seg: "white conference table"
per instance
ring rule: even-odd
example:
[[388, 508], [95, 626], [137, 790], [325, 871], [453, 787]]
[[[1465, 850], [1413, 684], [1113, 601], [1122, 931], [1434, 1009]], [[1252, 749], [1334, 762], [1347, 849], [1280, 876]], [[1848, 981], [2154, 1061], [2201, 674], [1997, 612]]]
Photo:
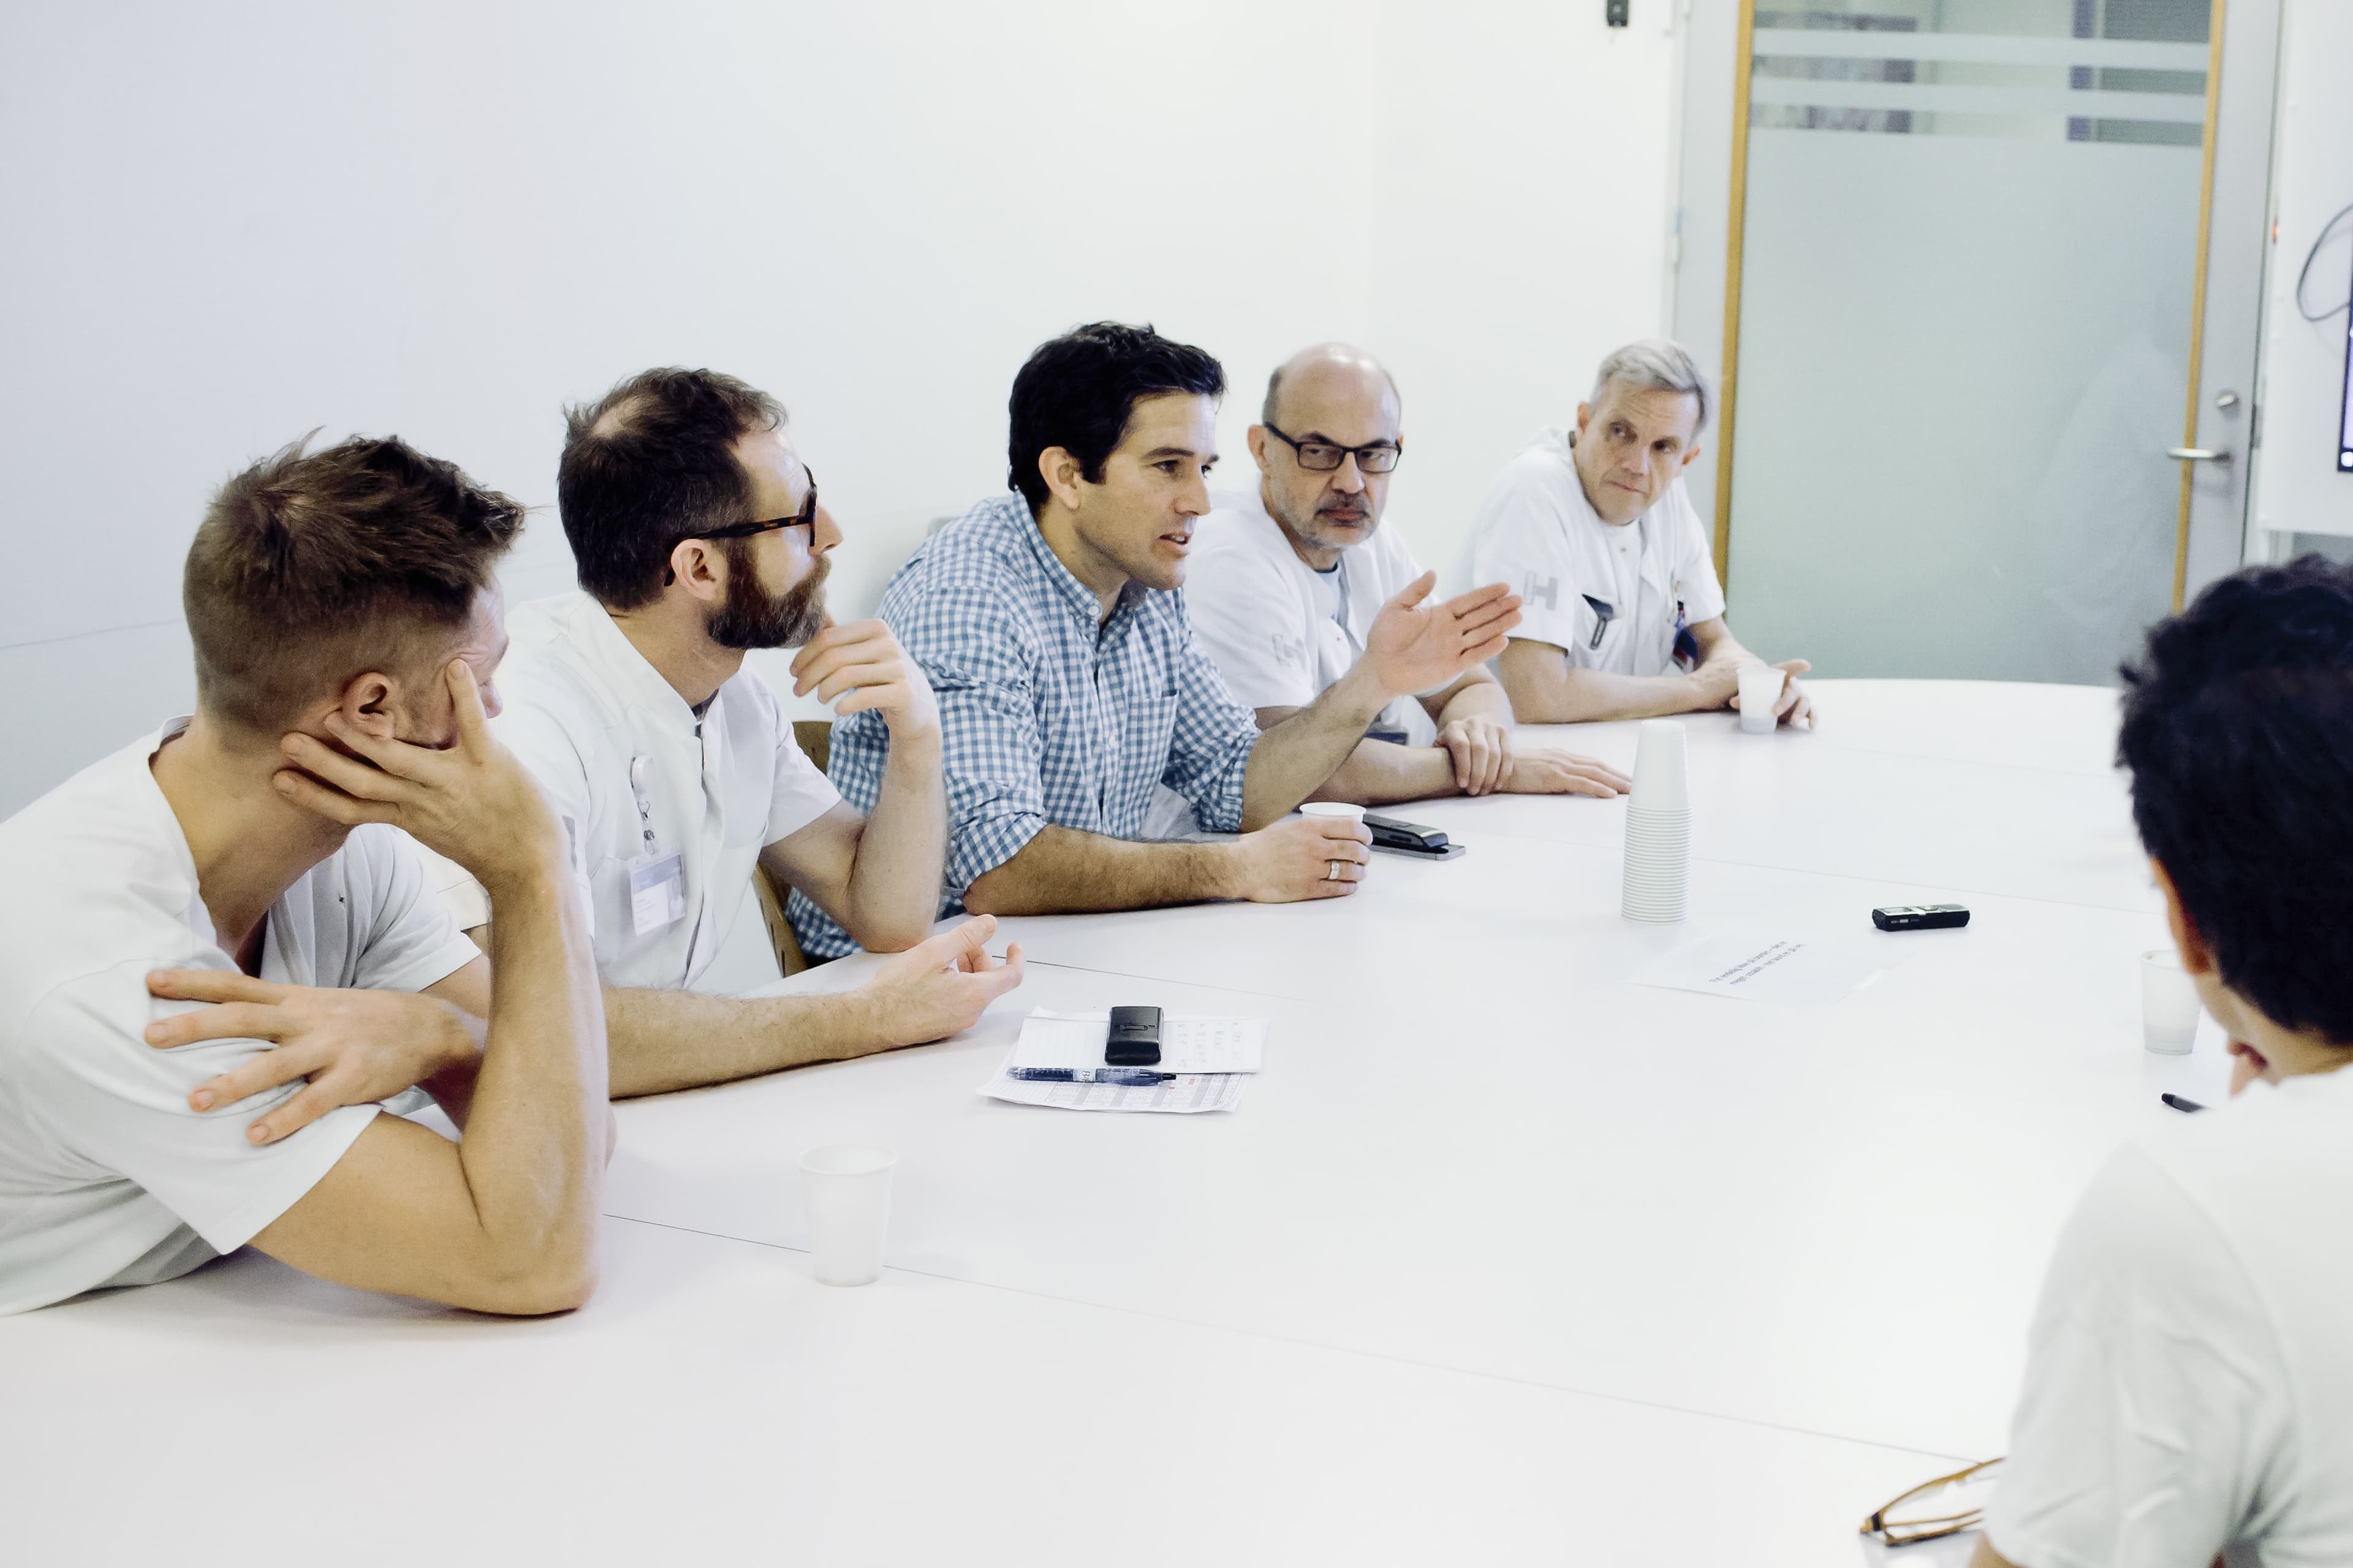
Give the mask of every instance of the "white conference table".
[[[1857, 1560], [1854, 1521], [1907, 1484], [2001, 1449], [2034, 1293], [2052, 1239], [2084, 1181], [2168, 1089], [2219, 1099], [2227, 1065], [2211, 1024], [2189, 1058], [2150, 1058], [2140, 1047], [2135, 957], [2165, 935], [2110, 753], [2113, 697], [2091, 688], [1820, 681], [1821, 731], [1743, 737], [1727, 715], [1690, 719], [1696, 842], [1692, 918], [1679, 928], [1634, 927], [1616, 915], [1622, 803], [1497, 798], [1405, 807], [1470, 847], [1443, 865], [1385, 857], [1347, 900], [1008, 921], [1030, 977], [965, 1037], [935, 1046], [620, 1106], [600, 1295], [570, 1318], [513, 1324], [334, 1289], [246, 1254], [182, 1280], [0, 1321], [0, 1510], [39, 1561], [171, 1553], [201, 1561], [389, 1561], [428, 1550], [442, 1560], [1147, 1563], [1293, 1561], [1808, 1564]], [[976, 1096], [1029, 1009], [1133, 1003], [1271, 1018], [1267, 1066], [1233, 1115], [1122, 1118], [1006, 1106]], [[1968, 931], [1881, 937], [1895, 967], [1832, 1006], [1799, 1009], [1639, 985], [1626, 977], [1651, 955], [1723, 924], [1866, 934], [1873, 904], [1948, 900], [1973, 907]], [[900, 1151], [889, 1271], [875, 1288], [832, 1291], [807, 1281], [795, 1163], [806, 1146], [855, 1140]], [[1630, 724], [1523, 731], [1522, 738], [1630, 763]], [[778, 988], [853, 984], [860, 957]]]

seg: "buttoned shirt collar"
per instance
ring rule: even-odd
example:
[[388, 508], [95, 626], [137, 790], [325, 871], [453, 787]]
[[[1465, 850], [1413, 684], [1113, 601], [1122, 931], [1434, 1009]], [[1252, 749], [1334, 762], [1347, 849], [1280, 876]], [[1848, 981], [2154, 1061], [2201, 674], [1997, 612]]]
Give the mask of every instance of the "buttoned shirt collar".
[[[1107, 638], [1113, 626], [1140, 605], [1148, 590], [1132, 576], [1124, 581], [1107, 616], [1096, 594], [1079, 580], [1046, 540], [1033, 510], [1029, 512], [1029, 526], [1021, 532], [1045, 579], [1076, 616], [1098, 631], [1098, 637]], [[1028, 511], [1026, 500], [1019, 504]]]

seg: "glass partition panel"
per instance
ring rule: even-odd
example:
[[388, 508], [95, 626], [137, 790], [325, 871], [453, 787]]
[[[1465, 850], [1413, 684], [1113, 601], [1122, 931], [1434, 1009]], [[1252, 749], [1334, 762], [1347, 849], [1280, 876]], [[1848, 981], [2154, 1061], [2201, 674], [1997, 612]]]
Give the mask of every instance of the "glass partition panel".
[[1755, 13], [1728, 579], [1732, 623], [1744, 642], [1768, 658], [1808, 657], [1821, 674], [2107, 681], [2141, 627], [2170, 607], [2179, 510], [2180, 469], [2166, 452], [2181, 442], [2198, 245], [2211, 0], [1854, 0]]

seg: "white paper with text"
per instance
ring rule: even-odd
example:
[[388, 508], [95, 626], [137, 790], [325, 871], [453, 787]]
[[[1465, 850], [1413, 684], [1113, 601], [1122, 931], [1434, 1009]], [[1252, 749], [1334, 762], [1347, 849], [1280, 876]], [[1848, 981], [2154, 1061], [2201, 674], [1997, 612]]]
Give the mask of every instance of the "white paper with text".
[[1648, 963], [1630, 977], [1638, 984], [1798, 1006], [1827, 1006], [1875, 980], [1903, 956], [1885, 945], [1890, 939], [1863, 936], [1828, 936], [1749, 926], [1707, 933], [1683, 944]]

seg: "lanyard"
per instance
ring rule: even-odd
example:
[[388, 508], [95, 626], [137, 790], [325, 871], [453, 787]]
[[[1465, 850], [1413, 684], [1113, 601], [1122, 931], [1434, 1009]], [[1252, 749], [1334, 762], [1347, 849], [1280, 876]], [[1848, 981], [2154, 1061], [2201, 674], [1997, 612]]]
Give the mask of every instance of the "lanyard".
[[628, 771], [631, 790], [640, 820], [644, 853], [650, 855], [658, 850], [658, 839], [651, 819], [649, 800], [647, 790], [647, 780], [650, 765], [648, 758], [641, 755], [631, 758]]

